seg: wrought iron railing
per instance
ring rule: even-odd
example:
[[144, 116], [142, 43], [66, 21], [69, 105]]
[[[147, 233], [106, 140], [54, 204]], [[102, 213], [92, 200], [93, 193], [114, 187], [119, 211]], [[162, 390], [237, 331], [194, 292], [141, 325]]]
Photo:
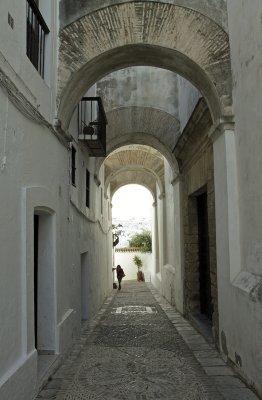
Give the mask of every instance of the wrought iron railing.
[[107, 120], [102, 101], [100, 97], [84, 97], [81, 101], [78, 106], [78, 140], [83, 141], [89, 150], [90, 156], [97, 157], [102, 157], [106, 156], [106, 130]]
[[35, 0], [27, 0], [27, 56], [43, 78], [44, 78], [45, 62], [45, 55], [46, 35], [50, 32], [48, 27], [41, 13]]

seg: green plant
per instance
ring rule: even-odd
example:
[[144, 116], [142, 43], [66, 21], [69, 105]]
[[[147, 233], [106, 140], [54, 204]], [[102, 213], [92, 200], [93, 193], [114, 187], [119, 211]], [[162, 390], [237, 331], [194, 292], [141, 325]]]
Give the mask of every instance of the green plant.
[[141, 268], [142, 268], [143, 264], [141, 258], [139, 256], [135, 256], [133, 259], [134, 262], [138, 269]]
[[135, 233], [137, 234], [133, 235], [129, 241], [129, 247], [134, 247], [138, 248], [143, 252], [152, 252], [152, 240], [151, 233], [150, 231], [144, 230], [144, 231], [140, 233]]

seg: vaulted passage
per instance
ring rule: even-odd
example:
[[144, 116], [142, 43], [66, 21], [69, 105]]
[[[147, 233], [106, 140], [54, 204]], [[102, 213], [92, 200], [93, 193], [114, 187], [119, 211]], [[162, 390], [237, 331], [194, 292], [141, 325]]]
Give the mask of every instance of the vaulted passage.
[[[168, 399], [181, 400], [256, 400], [262, 395], [262, 283], [261, 262], [262, 258], [261, 89], [261, 1], [212, 0], [15, 0], [0, 2], [0, 371], [0, 400], [69, 399], [126, 400]], [[125, 224], [114, 217], [125, 208]], [[114, 201], [120, 192], [125, 194], [118, 203]]]

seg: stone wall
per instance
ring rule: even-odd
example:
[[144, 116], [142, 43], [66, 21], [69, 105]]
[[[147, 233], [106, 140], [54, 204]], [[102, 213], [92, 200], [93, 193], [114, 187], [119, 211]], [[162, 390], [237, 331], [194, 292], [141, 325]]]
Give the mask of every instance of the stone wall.
[[[218, 327], [217, 275], [215, 221], [214, 167], [212, 143], [207, 134], [211, 123], [210, 115], [203, 98], [196, 107], [186, 127], [176, 150], [176, 154], [180, 161], [181, 177], [183, 184], [182, 206], [183, 210], [184, 240], [184, 290], [185, 312], [188, 317], [199, 311], [200, 307], [199, 284], [199, 258], [198, 233], [197, 195], [206, 191], [207, 195], [208, 213], [208, 228], [209, 250], [210, 273], [211, 279], [211, 293], [214, 310], [213, 315], [213, 335], [217, 344], [219, 336]], [[191, 121], [195, 119], [197, 123]]]
[[[132, 107], [147, 108], [160, 110], [179, 119], [178, 104], [178, 89], [177, 85], [178, 79], [177, 75], [170, 71], [158, 68], [145, 66], [138, 66], [123, 69], [113, 72], [97, 82], [97, 95], [103, 97], [103, 104], [106, 112], [123, 107], [127, 108]], [[165, 93], [165, 96], [159, 96], [159, 93]]]
[[[231, 76], [228, 34], [210, 19], [198, 12], [171, 4], [145, 1], [113, 5], [85, 15], [60, 30], [59, 77], [59, 116], [63, 126], [67, 128], [74, 108], [87, 89], [104, 76], [119, 69], [136, 65], [146, 65], [164, 68], [182, 75], [193, 83], [207, 98], [214, 120], [221, 117], [221, 113], [226, 115], [231, 114]], [[101, 25], [101, 30], [93, 28]], [[159, 24], [160, 19], [165, 23]], [[143, 28], [148, 25], [148, 30]]]

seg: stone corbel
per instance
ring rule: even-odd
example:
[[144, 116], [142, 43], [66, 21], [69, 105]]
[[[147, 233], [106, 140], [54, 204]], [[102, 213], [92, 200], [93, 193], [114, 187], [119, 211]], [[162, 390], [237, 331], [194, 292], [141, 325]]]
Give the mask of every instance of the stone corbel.
[[182, 176], [179, 172], [173, 179], [171, 182], [172, 187], [173, 186], [180, 180], [181, 180]]
[[64, 138], [68, 142], [72, 141], [72, 139], [71, 135], [70, 135], [62, 128], [62, 124], [60, 119], [56, 118], [54, 121], [54, 128], [56, 132]]
[[94, 178], [94, 180], [98, 188], [99, 187], [101, 186], [101, 182], [97, 175], [95, 173]]
[[262, 302], [262, 276], [260, 275], [256, 275], [247, 271], [241, 271], [233, 281], [232, 284], [240, 290], [246, 293], [252, 301], [257, 302]]
[[159, 200], [161, 200], [165, 198], [165, 192], [162, 192], [158, 197]]
[[224, 130], [234, 131], [235, 127], [235, 124], [233, 120], [233, 117], [227, 117], [229, 118], [222, 119], [220, 120], [216, 123], [212, 125], [208, 134], [209, 138], [214, 142], [226, 131]]

